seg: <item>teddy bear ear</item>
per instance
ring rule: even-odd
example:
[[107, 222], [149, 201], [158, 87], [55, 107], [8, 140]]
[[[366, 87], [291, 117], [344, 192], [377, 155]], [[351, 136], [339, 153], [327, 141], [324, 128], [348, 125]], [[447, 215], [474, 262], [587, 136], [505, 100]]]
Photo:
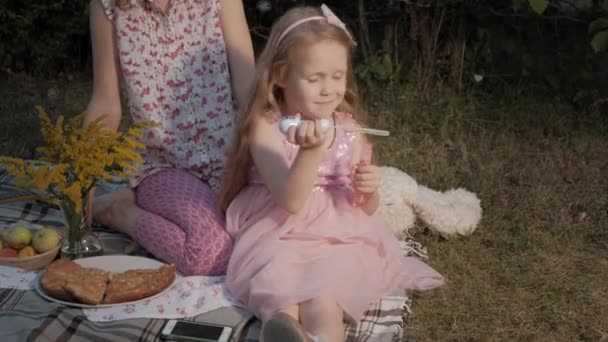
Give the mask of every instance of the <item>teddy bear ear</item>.
[[464, 189], [454, 189], [444, 192], [439, 192], [420, 185], [418, 188], [419, 193], [418, 200], [414, 205], [419, 218], [434, 230], [444, 235], [469, 235], [476, 229], [481, 218], [482, 212], [479, 199], [475, 194]]

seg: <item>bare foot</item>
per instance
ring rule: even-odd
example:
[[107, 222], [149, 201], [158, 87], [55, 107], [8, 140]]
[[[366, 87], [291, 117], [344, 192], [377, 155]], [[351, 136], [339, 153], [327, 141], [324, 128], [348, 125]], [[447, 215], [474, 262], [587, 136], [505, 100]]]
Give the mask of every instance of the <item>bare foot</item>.
[[142, 249], [137, 242], [133, 241], [130, 243], [124, 248], [123, 253], [129, 255], [137, 253], [140, 249]]
[[93, 220], [109, 228], [127, 235], [133, 237], [134, 229], [135, 215], [141, 210], [136, 205], [134, 191], [130, 188], [123, 187], [116, 191], [94, 198], [93, 203]]

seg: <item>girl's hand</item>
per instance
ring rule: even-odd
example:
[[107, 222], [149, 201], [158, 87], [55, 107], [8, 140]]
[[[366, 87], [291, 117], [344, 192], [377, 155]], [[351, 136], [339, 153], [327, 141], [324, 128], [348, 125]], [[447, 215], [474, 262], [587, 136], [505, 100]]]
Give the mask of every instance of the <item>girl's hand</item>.
[[380, 170], [377, 166], [373, 165], [359, 165], [355, 170], [353, 178], [353, 187], [355, 191], [362, 193], [369, 194], [375, 194], [380, 186], [381, 180], [381, 175]]
[[321, 126], [319, 119], [314, 121], [310, 120], [302, 120], [298, 126], [291, 126], [287, 132], [287, 140], [291, 143], [299, 146], [303, 149], [312, 149], [320, 147], [324, 144], [327, 135]]

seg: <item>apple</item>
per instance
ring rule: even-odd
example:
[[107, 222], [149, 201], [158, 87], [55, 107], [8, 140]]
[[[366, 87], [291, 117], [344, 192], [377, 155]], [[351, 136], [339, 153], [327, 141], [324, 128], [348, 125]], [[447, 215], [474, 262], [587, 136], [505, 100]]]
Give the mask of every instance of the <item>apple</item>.
[[15, 249], [20, 249], [30, 244], [32, 236], [31, 231], [27, 227], [20, 225], [11, 228], [7, 238], [7, 241], [10, 246]]
[[17, 252], [15, 249], [9, 248], [5, 248], [0, 251], [0, 257], [17, 257]]
[[36, 253], [33, 247], [31, 246], [27, 246], [22, 248], [18, 251], [18, 257], [28, 257], [36, 255]]
[[55, 229], [49, 228], [43, 228], [36, 231], [33, 235], [31, 244], [34, 249], [39, 253], [43, 253], [51, 250], [55, 248], [59, 244], [60, 240], [60, 236]]

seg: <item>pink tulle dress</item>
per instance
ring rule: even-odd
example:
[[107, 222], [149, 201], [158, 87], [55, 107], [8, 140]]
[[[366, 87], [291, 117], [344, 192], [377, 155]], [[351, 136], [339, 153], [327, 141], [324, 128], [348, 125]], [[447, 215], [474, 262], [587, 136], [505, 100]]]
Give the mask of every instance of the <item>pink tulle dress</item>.
[[[443, 284], [443, 277], [429, 266], [415, 257], [403, 257], [398, 241], [385, 225], [379, 215], [369, 216], [351, 202], [353, 195], [350, 185], [351, 170], [360, 160], [356, 156], [356, 134], [337, 128], [334, 141], [327, 151], [318, 170], [318, 179], [304, 207], [296, 214], [290, 214], [277, 205], [256, 170], [252, 168], [249, 177], [249, 183], [232, 202], [227, 211], [227, 230], [235, 239], [235, 247], [228, 267], [226, 283], [230, 292], [260, 318], [265, 319], [277, 310], [318, 297], [333, 297], [344, 311], [347, 319], [358, 321], [373, 302], [396, 289], [428, 290]], [[277, 128], [276, 133], [283, 139], [285, 160], [290, 166], [298, 151], [298, 147], [287, 142]], [[356, 124], [349, 114], [334, 113], [336, 126]]]

